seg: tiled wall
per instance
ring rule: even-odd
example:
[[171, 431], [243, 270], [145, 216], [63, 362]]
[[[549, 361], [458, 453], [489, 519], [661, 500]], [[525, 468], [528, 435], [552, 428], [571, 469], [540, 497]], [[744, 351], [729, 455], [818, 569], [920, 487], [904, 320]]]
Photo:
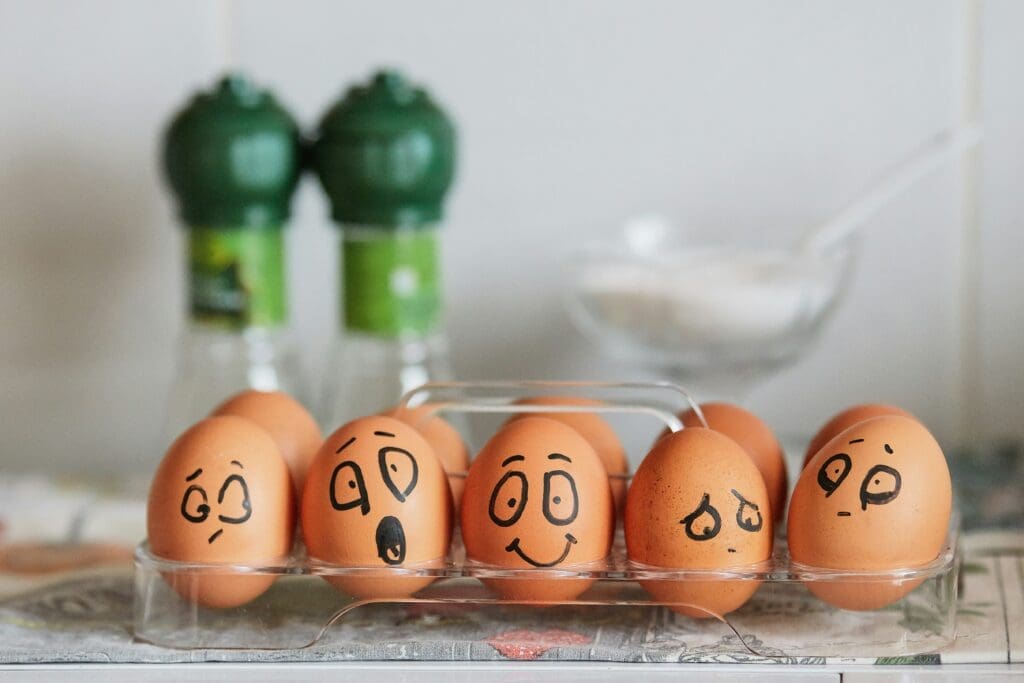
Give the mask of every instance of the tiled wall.
[[[589, 237], [612, 234], [621, 218], [642, 210], [661, 209], [688, 224], [778, 232], [816, 223], [928, 136], [969, 116], [978, 99], [987, 137], [978, 165], [951, 166], [914, 188], [870, 224], [848, 298], [810, 357], [758, 389], [749, 403], [783, 433], [809, 432], [833, 410], [858, 400], [899, 402], [920, 415], [947, 441], [1005, 434], [1023, 436], [1021, 276], [1016, 219], [1024, 124], [1024, 95], [1018, 77], [1024, 7], [1009, 0], [972, 3], [922, 1], [845, 3], [543, 2], [502, 3], [415, 2], [0, 2], [0, 468], [104, 471], [157, 458], [155, 436], [183, 305], [182, 241], [156, 166], [157, 137], [170, 112], [194, 89], [208, 84], [230, 62], [274, 89], [306, 126], [347, 86], [379, 65], [397, 65], [428, 86], [458, 119], [462, 142], [460, 177], [451, 201], [445, 248], [446, 287], [455, 364], [462, 377], [624, 377], [629, 372], [611, 364], [571, 328], [562, 311], [560, 265], [569, 249]], [[306, 180], [297, 198], [289, 261], [294, 321], [314, 371], [335, 326], [335, 236], [317, 186]]]

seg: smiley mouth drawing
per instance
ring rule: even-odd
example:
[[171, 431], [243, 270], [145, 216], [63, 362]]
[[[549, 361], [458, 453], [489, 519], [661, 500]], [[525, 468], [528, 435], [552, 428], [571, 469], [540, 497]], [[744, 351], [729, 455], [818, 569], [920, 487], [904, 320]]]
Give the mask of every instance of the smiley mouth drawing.
[[400, 520], [393, 516], [385, 516], [379, 522], [376, 530], [375, 537], [378, 557], [389, 565], [398, 565], [404, 562], [406, 554], [406, 540], [403, 527]]
[[516, 537], [505, 548], [506, 552], [514, 552], [521, 558], [528, 563], [536, 567], [551, 567], [559, 564], [565, 560], [571, 549], [578, 541], [572, 534], [565, 534], [566, 544], [560, 556], [555, 560], [548, 562], [540, 562], [533, 559], [523, 552], [520, 546], [520, 538]]

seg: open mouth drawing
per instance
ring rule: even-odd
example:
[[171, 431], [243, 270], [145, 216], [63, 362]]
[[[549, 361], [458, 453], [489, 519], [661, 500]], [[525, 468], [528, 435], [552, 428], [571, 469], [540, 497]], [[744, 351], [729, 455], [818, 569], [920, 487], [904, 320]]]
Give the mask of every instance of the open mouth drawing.
[[387, 565], [399, 565], [404, 561], [406, 554], [406, 541], [403, 527], [399, 519], [393, 516], [386, 516], [380, 520], [376, 530], [375, 537], [378, 555]]
[[520, 548], [520, 537], [514, 538], [505, 548], [506, 552], [514, 552], [526, 562], [536, 567], [551, 567], [559, 564], [567, 558], [572, 546], [579, 542], [572, 534], [565, 534], [566, 544], [562, 552], [558, 558], [549, 562], [542, 562], [535, 560], [529, 556]]

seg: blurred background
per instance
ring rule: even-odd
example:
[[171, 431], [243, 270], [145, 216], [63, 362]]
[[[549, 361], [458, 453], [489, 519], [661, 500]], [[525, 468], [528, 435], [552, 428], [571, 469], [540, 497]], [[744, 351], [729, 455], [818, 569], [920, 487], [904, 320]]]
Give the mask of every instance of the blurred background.
[[[397, 67], [428, 88], [459, 127], [459, 170], [447, 206], [443, 246], [444, 288], [452, 364], [458, 378], [628, 379], [638, 376], [638, 366], [611, 360], [566, 316], [566, 259], [586, 241], [615, 238], [631, 216], [657, 211], [688, 230], [742, 232], [756, 239], [814, 227], [859, 194], [873, 178], [939, 131], [980, 122], [986, 139], [979, 149], [947, 164], [896, 199], [865, 227], [845, 297], [809, 354], [754, 387], [743, 401], [783, 435], [810, 435], [834, 412], [859, 401], [895, 402], [918, 415], [944, 443], [963, 444], [1024, 436], [1024, 325], [1019, 227], [1024, 197], [1016, 185], [1024, 170], [1024, 92], [1019, 83], [1024, 5], [1008, 0], [977, 2], [526, 2], [513, 3], [405, 2], [0, 2], [0, 473], [39, 472], [97, 477], [153, 468], [165, 446], [157, 438], [185, 317], [185, 238], [159, 166], [160, 138], [174, 110], [229, 69], [240, 68], [273, 91], [306, 131], [313, 128], [331, 102], [382, 65]], [[337, 238], [322, 190], [307, 173], [295, 197], [286, 253], [292, 325], [307, 375], [318, 377], [336, 329]]]

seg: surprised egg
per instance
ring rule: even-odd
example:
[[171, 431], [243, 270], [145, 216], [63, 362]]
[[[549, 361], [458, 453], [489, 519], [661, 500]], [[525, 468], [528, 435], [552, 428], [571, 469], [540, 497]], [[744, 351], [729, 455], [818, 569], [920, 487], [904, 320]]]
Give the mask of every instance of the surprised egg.
[[[735, 441], [720, 433], [706, 428], [687, 428], [661, 438], [637, 469], [627, 494], [624, 523], [627, 552], [630, 561], [657, 568], [715, 570], [761, 562], [770, 558], [773, 544], [773, 518], [765, 482], [748, 454]], [[754, 593], [761, 582], [749, 578], [651, 580], [640, 583], [659, 602], [684, 615], [699, 618], [724, 615], [742, 606]]]
[[536, 570], [539, 576], [484, 580], [509, 600], [549, 602], [574, 599], [592, 583], [592, 578], [544, 578], [543, 570], [585, 568], [609, 555], [614, 527], [614, 505], [606, 471], [592, 445], [575, 430], [561, 422], [531, 415], [506, 423], [490, 440], [473, 461], [468, 473], [461, 511], [461, 529], [468, 559], [494, 567]]
[[[272, 437], [247, 419], [231, 416], [206, 418], [183, 433], [171, 446], [153, 477], [147, 506], [147, 530], [151, 552], [158, 557], [182, 562], [254, 564], [282, 559], [290, 551], [294, 526], [293, 491], [288, 469]], [[236, 607], [261, 595], [275, 581], [273, 575], [202, 572], [182, 572], [164, 575], [177, 592], [187, 599], [205, 607]]]
[[[327, 575], [327, 581], [351, 595], [366, 598], [406, 597], [434, 581], [430, 575], [416, 575], [415, 569], [439, 565], [449, 551], [452, 522], [452, 502], [444, 470], [427, 441], [416, 429], [396, 419], [380, 415], [352, 420], [327, 438], [315, 457], [308, 472], [301, 505], [301, 526], [310, 556], [323, 562], [370, 571]], [[382, 571], [390, 568], [414, 570], [410, 573]]]
[[[923, 565], [936, 559], [946, 537], [951, 511], [951, 481], [944, 454], [933, 436], [916, 420], [900, 415], [886, 415], [863, 421], [837, 434], [816, 453], [803, 471], [793, 492], [788, 517], [788, 543], [793, 560], [802, 564], [841, 570], [895, 570]], [[897, 581], [807, 581], [807, 588], [822, 600], [839, 607], [854, 610], [877, 609], [898, 600], [921, 582], [913, 579]]]

